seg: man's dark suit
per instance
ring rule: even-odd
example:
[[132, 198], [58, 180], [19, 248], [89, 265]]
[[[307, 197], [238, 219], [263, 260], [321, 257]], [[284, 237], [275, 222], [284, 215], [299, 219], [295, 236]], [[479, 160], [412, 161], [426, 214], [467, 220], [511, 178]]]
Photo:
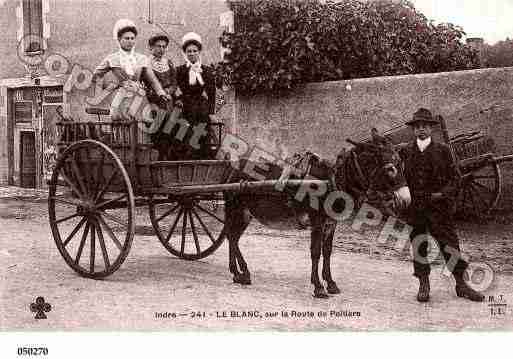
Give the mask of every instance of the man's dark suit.
[[[447, 263], [455, 251], [460, 252], [459, 240], [452, 223], [451, 210], [458, 190], [459, 176], [448, 145], [432, 142], [422, 153], [419, 149], [417, 143], [414, 141], [400, 151], [404, 164], [405, 175], [412, 195], [412, 205], [409, 210], [407, 222], [414, 227], [410, 237], [414, 246], [415, 257], [414, 264], [414, 275], [418, 277], [429, 275], [431, 266], [426, 262], [428, 243], [424, 241], [414, 242], [415, 237], [429, 232], [437, 241]], [[453, 269], [449, 264], [449, 268], [458, 279], [463, 278], [463, 274], [468, 265], [460, 256]], [[442, 198], [435, 200], [431, 199], [431, 193], [442, 193]], [[417, 244], [419, 249], [415, 250]]]

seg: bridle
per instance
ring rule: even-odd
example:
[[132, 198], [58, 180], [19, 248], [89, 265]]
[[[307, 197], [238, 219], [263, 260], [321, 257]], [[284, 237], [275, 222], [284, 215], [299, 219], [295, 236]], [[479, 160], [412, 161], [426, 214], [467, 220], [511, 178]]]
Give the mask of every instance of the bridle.
[[386, 164], [383, 166], [376, 166], [371, 172], [369, 176], [365, 176], [361, 166], [358, 154], [354, 150], [350, 152], [350, 158], [355, 169], [357, 177], [356, 181], [362, 185], [361, 198], [358, 199], [359, 204], [368, 203], [372, 205], [377, 205], [378, 208], [382, 210], [388, 215], [395, 215], [396, 211], [401, 210], [400, 200], [397, 194], [393, 191], [384, 191], [375, 187], [374, 183], [371, 179], [375, 177], [378, 170], [382, 169], [386, 172], [391, 170], [395, 172], [393, 177], [397, 176], [398, 172], [397, 166], [391, 162]]
[[359, 178], [357, 179], [358, 183], [362, 183], [364, 184], [364, 188], [368, 188], [370, 187], [370, 183], [364, 174], [360, 164], [359, 162], [358, 155], [355, 151], [350, 151], [351, 157], [353, 164], [356, 169], [356, 172]]

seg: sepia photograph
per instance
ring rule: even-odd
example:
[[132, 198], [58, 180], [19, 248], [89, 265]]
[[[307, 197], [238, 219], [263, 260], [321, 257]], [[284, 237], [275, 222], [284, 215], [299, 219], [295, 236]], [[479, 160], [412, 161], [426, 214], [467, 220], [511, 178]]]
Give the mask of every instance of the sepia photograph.
[[513, 332], [513, 2], [505, 0], [141, 0], [0, 0], [0, 335], [20, 334], [6, 345], [9, 357], [39, 356], [52, 358], [58, 344], [33, 339], [33, 333], [175, 333], [296, 333], [306, 341], [309, 333], [448, 333]]

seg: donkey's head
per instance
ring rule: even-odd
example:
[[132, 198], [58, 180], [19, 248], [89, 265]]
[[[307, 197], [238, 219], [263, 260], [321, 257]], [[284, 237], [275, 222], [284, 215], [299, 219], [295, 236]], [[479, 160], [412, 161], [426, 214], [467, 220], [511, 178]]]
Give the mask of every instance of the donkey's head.
[[356, 197], [357, 203], [365, 201], [389, 215], [395, 214], [407, 208], [411, 202], [410, 194], [402, 168], [402, 161], [394, 145], [387, 141], [359, 142], [348, 140], [347, 141], [355, 146], [354, 148], [345, 155], [344, 161], [338, 161], [338, 167], [336, 170], [336, 180], [340, 183], [342, 175], [344, 185], [341, 187], [346, 191]]

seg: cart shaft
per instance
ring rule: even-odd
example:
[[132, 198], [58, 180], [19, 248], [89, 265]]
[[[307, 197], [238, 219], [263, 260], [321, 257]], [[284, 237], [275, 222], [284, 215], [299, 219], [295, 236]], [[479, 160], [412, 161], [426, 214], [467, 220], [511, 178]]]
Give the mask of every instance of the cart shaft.
[[507, 155], [495, 157], [494, 156], [493, 160], [498, 163], [509, 162], [513, 161], [513, 154], [509, 154], [511, 155]]
[[255, 181], [223, 184], [201, 185], [194, 185], [170, 187], [164, 187], [159, 189], [158, 192], [176, 195], [193, 194], [219, 192], [238, 192], [242, 193], [257, 192], [278, 192], [280, 188], [306, 186], [324, 186], [328, 184], [328, 181], [318, 180], [288, 180], [282, 182], [278, 180], [265, 180], [263, 181]]

